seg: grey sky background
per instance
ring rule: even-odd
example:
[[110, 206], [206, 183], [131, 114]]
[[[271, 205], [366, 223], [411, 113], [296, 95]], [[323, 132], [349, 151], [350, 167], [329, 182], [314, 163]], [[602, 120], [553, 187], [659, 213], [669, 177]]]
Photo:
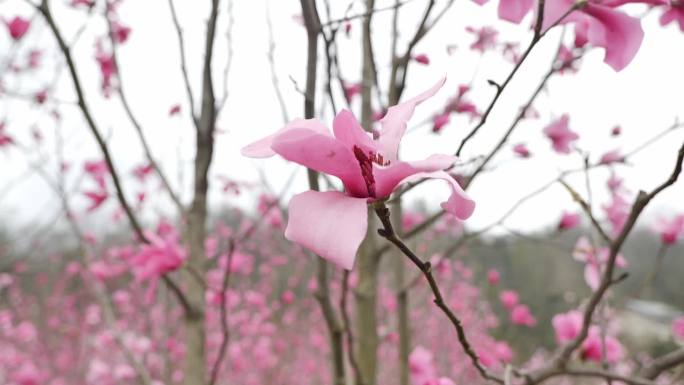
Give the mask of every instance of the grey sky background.
[[[673, 123], [676, 117], [684, 118], [682, 95], [684, 87], [684, 34], [673, 24], [664, 29], [658, 23], [655, 11], [644, 18], [645, 39], [637, 56], [627, 68], [618, 74], [602, 62], [603, 50], [594, 48], [583, 60], [579, 74], [554, 77], [535, 105], [541, 118], [522, 123], [509, 143], [492, 164], [497, 167], [474, 183], [469, 193], [479, 204], [468, 225], [476, 229], [497, 220], [516, 200], [557, 176], [558, 171], [583, 165], [580, 155], [558, 156], [540, 130], [563, 113], [570, 114], [570, 128], [582, 135], [577, 145], [597, 159], [605, 152], [618, 148], [628, 153]], [[298, 166], [277, 159], [253, 160], [241, 157], [239, 148], [283, 126], [282, 114], [276, 99], [267, 58], [269, 40], [266, 19], [268, 13], [273, 24], [277, 73], [290, 118], [301, 117], [303, 102], [290, 77], [303, 88], [305, 72], [306, 38], [303, 27], [292, 18], [300, 12], [298, 0], [234, 1], [233, 61], [228, 80], [229, 98], [220, 118], [212, 175], [215, 185], [210, 197], [213, 210], [232, 205], [250, 205], [255, 194], [232, 195], [221, 192], [219, 174], [239, 181], [258, 182], [260, 168], [277, 192]], [[120, 72], [129, 101], [143, 126], [155, 156], [186, 202], [189, 198], [194, 135], [180, 71], [178, 45], [166, 0], [128, 0], [120, 8], [122, 21], [133, 29], [129, 41], [119, 49]], [[473, 37], [465, 31], [465, 26], [497, 25], [500, 41], [519, 41], [523, 49], [529, 38], [529, 18], [519, 26], [496, 20], [496, 0], [482, 8], [469, 1], [459, 0], [414, 52], [429, 54], [430, 66], [411, 64], [405, 98], [424, 90], [446, 73], [447, 83], [440, 93], [417, 109], [400, 152], [404, 160], [419, 159], [434, 153], [453, 153], [462, 137], [473, 125], [466, 116], [453, 119], [440, 135], [430, 134], [430, 124], [420, 126], [454, 94], [459, 84], [472, 82], [471, 98], [483, 109], [494, 94], [486, 79], [502, 81], [513, 66], [498, 53], [488, 52], [482, 58], [468, 49]], [[53, 157], [56, 127], [43, 108], [19, 98], [2, 97], [0, 112], [10, 132], [20, 142], [31, 147], [31, 126], [38, 126], [46, 139], [39, 152], [28, 155], [16, 148], [0, 150], [0, 217], [7, 227], [21, 229], [47, 222], [59, 207], [57, 198], [38, 175], [24, 178], [30, 163], [36, 163], [40, 153], [50, 158], [44, 168], [54, 174], [57, 167]], [[91, 108], [108, 138], [118, 170], [125, 177], [127, 194], [132, 197], [140, 188], [130, 175], [131, 168], [144, 162], [138, 140], [116, 97], [104, 100], [99, 89], [99, 73], [94, 57], [94, 42], [107, 28], [100, 14], [88, 20], [85, 12], [70, 10], [63, 1], [52, 1], [58, 22], [66, 36], [73, 36], [83, 23], [89, 23], [73, 49]], [[464, 159], [488, 152], [547, 70], [562, 33], [558, 27], [537, 47], [500, 100], [480, 134], [466, 148]], [[678, 147], [684, 139], [684, 129], [670, 134], [632, 158], [633, 165], [615, 167], [633, 192], [654, 187], [670, 174]], [[506, 222], [507, 227], [528, 231], [556, 222], [562, 210], [579, 211], [561, 186], [557, 186], [522, 207]], [[74, 165], [68, 179], [74, 184], [83, 160], [101, 158], [77, 108], [67, 104], [59, 106], [66, 159]], [[190, 74], [198, 96], [200, 86], [204, 27], [209, 8], [206, 2], [182, 0], [175, 2], [184, 30]], [[31, 94], [52, 81], [59, 54], [42, 20], [36, 20], [18, 50], [33, 46], [49, 48], [40, 76], [2, 76], [5, 88]], [[343, 76], [352, 83], [360, 79], [360, 22], [354, 21], [350, 38], [339, 35], [339, 56]], [[390, 11], [376, 14], [373, 29], [381, 88], [389, 76]], [[661, 194], [641, 222], [647, 224], [656, 216], [682, 212], [683, 182]], [[214, 69], [218, 96], [223, 92], [223, 68], [228, 57], [226, 31], [228, 20], [224, 2], [217, 35]], [[433, 211], [449, 192], [446, 186], [434, 181], [411, 192], [409, 201], [424, 200]], [[413, 32], [425, 2], [414, 1], [401, 8], [400, 35], [406, 40]], [[609, 198], [604, 184], [609, 174], [606, 168], [592, 172], [594, 206], [597, 210]], [[149, 220], [172, 209], [162, 192], [153, 194], [143, 215]], [[34, 12], [22, 1], [0, 2], [0, 15], [8, 19], [17, 14], [29, 16]], [[70, 79], [61, 72], [55, 95], [63, 101], [75, 101]], [[117, 205], [113, 198], [88, 220], [105, 225]], [[534, 156], [528, 160], [515, 159], [510, 148], [518, 142], [526, 142]], [[305, 173], [300, 169], [289, 193], [306, 190]], [[0, 40], [3, 61], [14, 48], [4, 30]], [[72, 200], [78, 215], [84, 216], [87, 201], [76, 192]], [[342, 17], [349, 2], [333, 1], [333, 18]], [[582, 174], [567, 180], [580, 191], [585, 191]], [[179, 102], [183, 108], [180, 117], [168, 117], [169, 108]], [[616, 139], [610, 138], [610, 129], [621, 124], [624, 134]], [[333, 118], [328, 106], [320, 118], [329, 124]], [[350, 14], [363, 13], [362, 2], [356, 1]], [[630, 14], [644, 14], [645, 7], [629, 7]], [[449, 43], [459, 46], [453, 55], [446, 54]], [[390, 5], [392, 1], [376, 1], [378, 7]], [[79, 191], [94, 187], [85, 182]]]

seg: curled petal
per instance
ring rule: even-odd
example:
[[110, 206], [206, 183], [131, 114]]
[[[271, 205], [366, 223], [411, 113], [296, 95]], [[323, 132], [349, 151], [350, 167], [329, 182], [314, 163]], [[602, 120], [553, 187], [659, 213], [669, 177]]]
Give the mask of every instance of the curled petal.
[[451, 166], [457, 162], [458, 158], [454, 156], [437, 154], [420, 161], [406, 162], [398, 162], [390, 164], [388, 167], [381, 167], [375, 166], [374, 172], [377, 185], [376, 189], [378, 198], [384, 198], [389, 196], [397, 186], [401, 183], [408, 177], [418, 173], [430, 172], [443, 170]]
[[289, 205], [289, 219], [285, 234], [286, 238], [312, 251], [323, 258], [330, 261], [343, 268], [351, 270], [353, 266], [357, 251], [365, 236], [368, 224], [367, 200], [363, 198], [354, 198], [335, 191], [324, 192], [308, 191], [297, 195], [292, 198]]
[[460, 220], [466, 220], [471, 216], [475, 208], [475, 203], [467, 194], [453, 177], [444, 171], [436, 171], [432, 172], [417, 173], [403, 180], [401, 183], [407, 183], [425, 178], [437, 179], [441, 179], [449, 183], [451, 189], [451, 193], [447, 201], [441, 203], [441, 207], [447, 212], [453, 215]]

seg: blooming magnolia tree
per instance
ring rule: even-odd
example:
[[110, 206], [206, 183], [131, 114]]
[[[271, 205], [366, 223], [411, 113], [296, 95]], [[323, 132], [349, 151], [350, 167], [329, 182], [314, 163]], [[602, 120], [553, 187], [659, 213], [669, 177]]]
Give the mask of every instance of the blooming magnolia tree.
[[[652, 224], [641, 214], [678, 180], [684, 158], [684, 143], [675, 152], [656, 157], [658, 184], [646, 185], [620, 177], [622, 168], [655, 143], [676, 137], [680, 123], [638, 135], [641, 144], [628, 152], [602, 142], [599, 156], [584, 149], [584, 135], [568, 112], [548, 118], [540, 99], [552, 78], [579, 76], [586, 56], [600, 50], [610, 71], [624, 71], [641, 51], [645, 20], [654, 19], [671, 34], [684, 33], [684, 5], [674, 0], [558, 0], [388, 1], [339, 2], [301, 0], [292, 23], [306, 47], [305, 70], [291, 78], [297, 98], [284, 97], [275, 50], [278, 46], [269, 15], [269, 62], [275, 92], [283, 119], [282, 128], [268, 126], [269, 135], [252, 143], [236, 134], [246, 123], [230, 119], [229, 79], [233, 57], [234, 25], [250, 22], [230, 0], [208, 0], [201, 56], [187, 54], [193, 47], [174, 0], [166, 2], [172, 35], [180, 55], [178, 78], [186, 101], [173, 103], [156, 118], [176, 120], [193, 135], [179, 135], [178, 167], [154, 154], [164, 147], [150, 139], [149, 106], [132, 103], [124, 50], [138, 31], [127, 20], [140, 4], [124, 0], [2, 1], [4, 27], [0, 94], [6, 107], [0, 123], [0, 150], [8, 161], [22, 159], [26, 172], [2, 183], [1, 202], [29, 178], [40, 179], [59, 207], [55, 218], [28, 231], [0, 238], [0, 382], [13, 385], [118, 384], [168, 385], [265, 384], [403, 385], [584, 383], [671, 384], [684, 382], [684, 320], [679, 309], [666, 316], [667, 332], [650, 352], [624, 341], [621, 316], [635, 299], [644, 299], [663, 275], [667, 261], [684, 233], [684, 213], [668, 212]], [[546, 213], [559, 222], [534, 248], [550, 247], [574, 268], [562, 273], [582, 283], [566, 289], [575, 299], [556, 304], [549, 317], [524, 294], [548, 290], [506, 277], [517, 260], [493, 267], [474, 257], [490, 235], [527, 201], [540, 199], [552, 187], [560, 187], [575, 204]], [[575, 164], [520, 198], [487, 227], [472, 227], [468, 221], [505, 193], [500, 186], [483, 194], [470, 187], [503, 163], [533, 164], [543, 151]], [[274, 190], [266, 172], [258, 183], [238, 177], [234, 165], [214, 162], [224, 132], [249, 159], [278, 156], [307, 170], [307, 189], [293, 177]], [[504, 104], [510, 85], [549, 39], [558, 42], [535, 86], [497, 137], [487, 118]], [[438, 52], [420, 51], [443, 28], [467, 32], [468, 42], [438, 41], [448, 55], [461, 54], [479, 58], [470, 84], [453, 84], [433, 65]], [[625, 245], [641, 223], [660, 246], [640, 257], [647, 270], [632, 271]], [[105, 128], [113, 103], [134, 132], [139, 155], [132, 154], [130, 142], [117, 148]], [[405, 161], [405, 148], [452, 133], [458, 138], [446, 153]], [[481, 8], [496, 14], [497, 24], [476, 26], [453, 23], [454, 13]], [[506, 70], [502, 79], [480, 82], [476, 72], [486, 60]], [[68, 135], [94, 143], [98, 156], [82, 158]], [[499, 30], [517, 28], [523, 41], [505, 41]], [[435, 178], [449, 186], [440, 199], [430, 189]], [[608, 200], [597, 202], [591, 186], [603, 184]], [[228, 52], [217, 53], [216, 44], [226, 31]], [[409, 192], [428, 203], [420, 210], [407, 199]], [[379, 53], [381, 38], [392, 49], [386, 62]], [[428, 71], [430, 82], [414, 80], [417, 67]], [[286, 167], [270, 159], [257, 164], [277, 171]], [[289, 119], [291, 106], [302, 104], [302, 118]], [[526, 137], [517, 135], [522, 125], [539, 128]], [[539, 186], [536, 175], [524, 175], [519, 182]], [[609, 131], [613, 140], [622, 137], [620, 125]], [[88, 55], [77, 44], [91, 38]], [[361, 69], [345, 58], [361, 56]], [[533, 135], [543, 138], [545, 148], [534, 145]], [[87, 81], [93, 69], [98, 83]], [[191, 151], [190, 163], [180, 153]], [[681, 278], [675, 291], [681, 299]]]

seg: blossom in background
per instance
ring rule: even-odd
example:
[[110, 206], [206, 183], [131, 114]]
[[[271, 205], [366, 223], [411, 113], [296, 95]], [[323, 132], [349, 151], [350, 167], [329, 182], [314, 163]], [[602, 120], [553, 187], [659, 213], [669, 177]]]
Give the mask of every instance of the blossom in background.
[[625, 200], [621, 194], [613, 193], [611, 203], [602, 207], [612, 227], [612, 235], [615, 236], [621, 232], [629, 216], [631, 209], [631, 205]]
[[666, 245], [672, 245], [676, 243], [680, 238], [684, 232], [684, 215], [680, 214], [669, 220], [662, 218], [658, 220], [654, 226], [654, 230], [660, 235], [661, 242]]
[[618, 340], [612, 336], [608, 335], [602, 336], [600, 329], [596, 326], [591, 326], [589, 329], [588, 335], [581, 346], [580, 354], [582, 359], [592, 361], [599, 363], [603, 362], [605, 355], [605, 361], [612, 364], [618, 362], [624, 355], [624, 349]]
[[532, 314], [528, 306], [523, 304], [518, 304], [513, 307], [510, 312], [510, 316], [511, 322], [517, 325], [522, 325], [530, 327], [536, 326], [537, 322], [535, 318]]
[[420, 64], [427, 65], [431, 64], [430, 63], [430, 60], [428, 56], [425, 54], [420, 54], [413, 56], [413, 60]]
[[140, 281], [159, 278], [164, 274], [177, 269], [182, 265], [186, 257], [186, 251], [178, 242], [178, 236], [174, 234], [170, 234], [164, 237], [150, 231], [146, 231], [145, 236], [150, 243], [142, 245], [138, 253], [132, 256], [130, 260], [133, 267], [133, 272], [137, 280]]
[[497, 270], [493, 269], [490, 269], [487, 274], [487, 279], [489, 284], [495, 286], [493, 285], [498, 285], [500, 281], [500, 274]]
[[109, 173], [109, 169], [107, 164], [105, 160], [99, 160], [97, 161], [88, 161], [84, 162], [84, 171], [96, 182], [100, 189], [104, 189], [106, 185], [106, 177]]
[[684, 340], [684, 316], [680, 316], [680, 317], [674, 320], [672, 324], [672, 329], [673, 335], [677, 338], [681, 340]]
[[488, 50], [496, 47], [498, 32], [494, 27], [486, 26], [479, 28], [469, 26], [466, 27], [466, 31], [475, 35], [475, 41], [470, 45], [470, 49], [483, 53]]
[[556, 314], [552, 319], [552, 323], [555, 333], [556, 341], [560, 344], [569, 342], [575, 339], [579, 334], [581, 330], [583, 318], [583, 315], [580, 311], [574, 310], [569, 312], [561, 314]]
[[366, 234], [367, 227], [368, 203], [388, 198], [399, 185], [416, 179], [433, 178], [445, 180], [451, 186], [451, 195], [442, 205], [443, 209], [464, 221], [472, 214], [475, 204], [452, 177], [443, 170], [456, 163], [457, 158], [449, 155], [433, 155], [421, 161], [404, 162], [398, 159], [399, 144], [407, 128], [407, 124], [417, 105], [436, 93], [445, 84], [444, 78], [427, 91], [403, 103], [390, 107], [380, 122], [383, 129], [372, 137], [364, 131], [351, 112], [343, 110], [333, 120], [333, 136], [323, 123], [315, 119], [296, 119], [277, 132], [242, 149], [242, 155], [258, 158], [269, 157], [276, 154], [314, 170], [337, 177], [342, 181], [345, 191], [308, 191], [294, 196], [289, 203], [289, 218], [284, 237], [347, 269], [352, 269], [358, 248]]
[[581, 222], [581, 217], [579, 213], [572, 213], [564, 211], [560, 220], [557, 227], [559, 231], [572, 229], [578, 226]]
[[[665, 0], [588, 0], [581, 2], [574, 0], [550, 0], [545, 3], [542, 30], [545, 31], [557, 24], [573, 24], [575, 32], [575, 47], [583, 47], [588, 43], [595, 47], [599, 47], [605, 50], [604, 62], [609, 65], [616, 71], [620, 71], [630, 63], [640, 48], [644, 34], [639, 19], [628, 15], [616, 8], [628, 2], [660, 3]], [[536, 8], [534, 0], [501, 0], [499, 4], [499, 18], [519, 24], [529, 12]], [[578, 7], [573, 12], [567, 13], [574, 7]]]
[[5, 21], [8, 31], [11, 37], [16, 41], [21, 40], [23, 36], [27, 33], [30, 26], [30, 21], [25, 19], [20, 16], [16, 16], [9, 21]]
[[439, 114], [438, 114], [433, 117], [433, 126], [432, 131], [436, 133], [440, 132], [443, 128], [443, 127], [449, 123], [450, 117], [450, 113], [448, 112], [443, 112]]
[[519, 301], [519, 297], [518, 293], [512, 290], [505, 290], [500, 293], [499, 298], [504, 307], [509, 310], [509, 311], [513, 309], [513, 307], [517, 305]]
[[570, 151], [570, 144], [580, 138], [579, 135], [568, 128], [569, 116], [565, 113], [561, 118], [553, 122], [544, 128], [543, 132], [552, 143], [552, 146], [555, 151], [562, 154], [568, 154]]
[[623, 155], [622, 156], [619, 150], [612, 150], [602, 155], [599, 161], [599, 164], [606, 165], [614, 163], [624, 163], [625, 159]]
[[[596, 290], [599, 286], [601, 281], [603, 270], [609, 259], [610, 251], [608, 248], [601, 248], [597, 249], [593, 247], [590, 241], [585, 237], [580, 237], [575, 246], [573, 252], [573, 258], [578, 261], [585, 263], [584, 277], [587, 284], [592, 290]], [[618, 254], [615, 261], [615, 266], [623, 268], [627, 266], [627, 262], [622, 255]]]
[[361, 83], [348, 83], [344, 82], [343, 87], [345, 98], [347, 102], [351, 102], [356, 95], [360, 94], [362, 90], [362, 86]]
[[86, 191], [82, 193], [90, 202], [89, 207], [88, 205], [87, 211], [90, 212], [94, 211], [102, 205], [108, 198], [108, 194], [106, 190], [98, 190], [94, 191]]
[[515, 145], [514, 144], [513, 151], [517, 156], [524, 158], [529, 158], [531, 155], [531, 153], [524, 143], [519, 143]]
[[6, 126], [5, 122], [0, 122], [0, 148], [8, 146], [14, 144], [14, 141], [12, 137], [8, 134], [6, 130]]

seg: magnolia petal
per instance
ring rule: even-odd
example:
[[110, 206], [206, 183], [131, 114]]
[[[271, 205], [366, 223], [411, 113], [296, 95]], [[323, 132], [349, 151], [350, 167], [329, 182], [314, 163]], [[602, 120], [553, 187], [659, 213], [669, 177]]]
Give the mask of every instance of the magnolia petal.
[[307, 129], [292, 129], [277, 136], [271, 146], [274, 151], [285, 159], [299, 164], [314, 170], [335, 176], [341, 179], [352, 195], [363, 193], [365, 186], [358, 162], [351, 151], [340, 141], [331, 136]]
[[350, 197], [342, 193], [334, 191], [324, 192], [308, 191], [294, 196], [289, 203], [289, 219], [285, 234], [286, 238], [312, 251], [323, 258], [347, 270], [352, 270], [357, 251], [366, 234], [368, 223], [367, 199]]
[[382, 153], [387, 160], [394, 161], [397, 159], [399, 145], [407, 127], [407, 122], [413, 114], [416, 106], [436, 93], [445, 83], [447, 77], [444, 77], [428, 90], [402, 103], [390, 107], [385, 115], [380, 121], [382, 128], [377, 141]]
[[459, 160], [456, 156], [436, 154], [432, 155], [425, 159], [420, 161], [391, 163], [389, 166], [385, 167], [374, 166], [374, 173], [376, 185], [376, 193], [378, 198], [383, 198], [388, 197], [399, 184], [405, 179], [417, 173], [426, 172], [432, 172], [446, 169], [454, 164]]
[[322, 122], [317, 119], [295, 119], [276, 132], [246, 146], [241, 149], [241, 155], [254, 158], [266, 158], [275, 155], [275, 153], [272, 148], [272, 144], [277, 137], [293, 129], [308, 129], [324, 135], [330, 135], [327, 127]]
[[638, 51], [642, 42], [644, 35], [640, 20], [624, 13], [605, 6], [595, 5], [590, 3], [582, 10], [592, 17], [588, 33], [588, 41], [595, 46], [606, 48], [604, 61], [616, 71], [620, 71], [630, 63]]
[[361, 126], [353, 114], [348, 110], [344, 109], [337, 114], [333, 122], [333, 132], [335, 137], [349, 148], [352, 149], [355, 145], [367, 152], [372, 151], [377, 152], [375, 143], [368, 134]]
[[535, 0], [500, 0], [498, 8], [498, 15], [500, 19], [506, 20], [515, 23], [520, 23], [525, 16], [529, 13], [533, 6]]
[[411, 182], [426, 178], [435, 179], [441, 179], [449, 183], [452, 191], [447, 201], [441, 203], [441, 207], [447, 212], [453, 215], [460, 220], [466, 220], [471, 216], [475, 208], [475, 203], [467, 194], [453, 177], [444, 171], [435, 171], [433, 172], [428, 172], [418, 173], [408, 177], [401, 182], [400, 184]]

